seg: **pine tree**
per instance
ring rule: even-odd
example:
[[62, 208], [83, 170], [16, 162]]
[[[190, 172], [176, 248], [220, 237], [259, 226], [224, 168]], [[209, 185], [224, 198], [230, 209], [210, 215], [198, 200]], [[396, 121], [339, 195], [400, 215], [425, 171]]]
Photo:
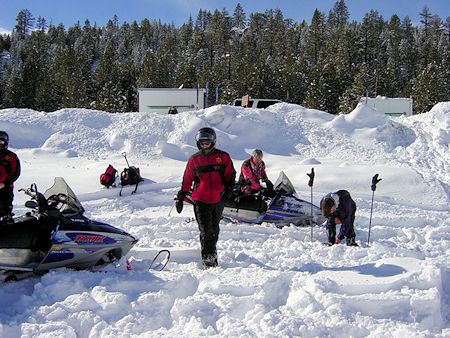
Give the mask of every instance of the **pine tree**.
[[325, 28], [324, 15], [320, 11], [316, 9], [313, 15], [307, 38], [306, 39], [306, 46], [305, 44], [307, 62], [312, 66], [317, 64], [320, 54], [321, 50], [324, 45], [325, 35]]
[[18, 32], [19, 38], [20, 39], [22, 39], [29, 35], [31, 31], [34, 26], [34, 23], [35, 19], [31, 13], [28, 9], [24, 9], [19, 12], [16, 18], [16, 23], [15, 30], [17, 34]]
[[107, 81], [102, 87], [98, 93], [97, 98], [95, 105], [95, 108], [101, 110], [113, 113], [118, 112], [125, 112], [127, 109], [127, 101], [123, 91], [118, 83], [114, 83], [111, 81]]
[[119, 72], [120, 82], [120, 86], [126, 98], [126, 111], [138, 111], [137, 84], [137, 72], [135, 68], [131, 59], [127, 59], [122, 62], [119, 67], [120, 73]]
[[[304, 103], [310, 107], [326, 110], [333, 113], [350, 111], [362, 95], [417, 96], [417, 111], [424, 111], [437, 100], [449, 100], [450, 36], [450, 17], [444, 22], [425, 7], [422, 11], [420, 27], [414, 27], [407, 16], [402, 21], [394, 14], [387, 23], [376, 11], [367, 12], [361, 23], [355, 21], [349, 22], [349, 12], [344, 0], [337, 0], [327, 16], [316, 9], [310, 24], [286, 19], [280, 10], [250, 13], [248, 19], [241, 5], [237, 5], [231, 17], [226, 10], [199, 11], [195, 22], [190, 18], [179, 28], [154, 20], [119, 24], [118, 16], [114, 16], [104, 27], [93, 26], [86, 20], [82, 28], [78, 22], [66, 30], [62, 24], [54, 26], [41, 17], [37, 18], [37, 30], [32, 31], [34, 19], [28, 10], [19, 11], [16, 28], [11, 36], [0, 36], [0, 51], [7, 50], [11, 58], [0, 66], [0, 106], [23, 107], [47, 110], [63, 107], [96, 107], [113, 111], [136, 110], [136, 87], [195, 87], [209, 82], [212, 100], [215, 86], [220, 86], [221, 92], [220, 102], [225, 103], [246, 94], [256, 97], [272, 97], [295, 103]], [[430, 78], [427, 71], [435, 75], [435, 84]]]
[[24, 86], [23, 85], [22, 74], [23, 70], [19, 68], [20, 69], [15, 69], [10, 72], [7, 79], [4, 83], [2, 87], [4, 87], [4, 94], [2, 108], [26, 108], [26, 103], [22, 102], [25, 96], [25, 94], [23, 90]]
[[356, 70], [354, 79], [351, 85], [344, 92], [341, 97], [339, 107], [339, 111], [345, 113], [349, 113], [355, 108], [361, 97], [370, 96], [371, 94], [368, 87], [369, 79], [369, 72], [365, 64], [360, 64]]
[[0, 51], [6, 50], [4, 51], [9, 51], [11, 46], [11, 37], [8, 33], [8, 35], [4, 34], [6, 35], [0, 35]]
[[385, 84], [384, 85], [385, 90], [383, 94], [389, 97], [397, 97], [404, 83], [401, 78], [401, 62], [400, 51], [401, 35], [400, 20], [397, 15], [393, 15], [388, 25], [385, 44], [387, 49], [387, 56], [386, 75], [383, 80]]
[[450, 95], [450, 90], [448, 84], [448, 68], [444, 69], [435, 63], [431, 63], [418, 75], [417, 80], [412, 90], [413, 95], [414, 113], [423, 113], [429, 111], [436, 103], [449, 100]]
[[246, 16], [243, 8], [240, 3], [238, 3], [235, 8], [233, 13], [232, 20], [232, 29], [237, 30], [243, 30], [246, 26]]
[[61, 107], [71, 107], [90, 108], [90, 104], [94, 99], [91, 93], [92, 92], [88, 57], [79, 46], [80, 50], [78, 52], [72, 47], [65, 47], [60, 50], [54, 61], [53, 67], [56, 71], [56, 77], [55, 81], [57, 85], [61, 99]]
[[100, 63], [94, 74], [94, 80], [96, 87], [97, 97], [95, 103], [95, 108], [111, 112], [124, 112], [127, 107], [126, 96], [120, 85], [119, 76], [119, 72], [112, 43], [108, 43], [105, 48], [105, 50], [101, 58]]
[[368, 92], [370, 96], [375, 96], [383, 91], [382, 84], [382, 78], [385, 67], [387, 57], [381, 39], [384, 27], [384, 21], [377, 11], [372, 10], [365, 15], [359, 29], [359, 40], [357, 41], [358, 47], [360, 51], [359, 62], [364, 64], [368, 73]]
[[411, 21], [409, 17], [405, 17], [401, 23], [402, 37], [400, 43], [399, 49], [400, 61], [399, 67], [400, 77], [400, 96], [409, 96], [411, 92], [411, 85], [416, 75], [416, 71], [417, 57], [418, 54], [417, 49], [417, 45], [415, 41], [415, 37], [416, 31], [412, 26]]

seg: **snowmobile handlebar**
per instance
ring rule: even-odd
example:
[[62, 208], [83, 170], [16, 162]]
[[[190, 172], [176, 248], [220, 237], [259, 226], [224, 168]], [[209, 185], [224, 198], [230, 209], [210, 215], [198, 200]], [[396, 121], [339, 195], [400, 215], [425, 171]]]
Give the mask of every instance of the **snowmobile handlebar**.
[[24, 205], [32, 209], [37, 209], [40, 213], [48, 211], [50, 209], [54, 209], [58, 210], [61, 206], [57, 207], [60, 203], [67, 204], [67, 195], [61, 193], [57, 194], [51, 196], [47, 199], [43, 194], [39, 192], [35, 183], [33, 183], [30, 187], [26, 189], [22, 188], [17, 191], [23, 192], [27, 195], [31, 197], [31, 200], [26, 202]]
[[22, 192], [23, 192], [27, 195], [33, 198], [34, 197], [36, 196], [38, 192], [37, 187], [35, 183], [32, 183], [30, 187], [26, 189], [22, 188], [17, 191]]

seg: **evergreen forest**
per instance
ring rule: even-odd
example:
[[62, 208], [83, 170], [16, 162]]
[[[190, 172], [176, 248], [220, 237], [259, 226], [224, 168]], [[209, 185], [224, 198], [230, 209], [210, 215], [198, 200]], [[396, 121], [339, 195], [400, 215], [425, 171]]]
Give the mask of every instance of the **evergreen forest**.
[[450, 101], [450, 17], [441, 18], [426, 7], [420, 12], [420, 23], [414, 25], [409, 17], [400, 18], [396, 15], [385, 19], [375, 9], [366, 13], [361, 22], [351, 21], [348, 9], [344, 0], [338, 0], [327, 14], [316, 9], [310, 22], [297, 22], [285, 17], [281, 10], [275, 9], [247, 14], [239, 3], [231, 14], [227, 10], [199, 11], [196, 18], [190, 17], [179, 27], [156, 20], [146, 20], [120, 23], [116, 14], [103, 28], [86, 21], [70, 27], [48, 24], [45, 18], [35, 18], [29, 10], [24, 9], [17, 14], [15, 30], [9, 35], [0, 35], [0, 108], [29, 108], [46, 112], [71, 107], [97, 109], [112, 112], [124, 112], [137, 111], [137, 87], [169, 88], [178, 87], [192, 88], [209, 86], [209, 104], [219, 103], [226, 104], [249, 93], [250, 97], [278, 99], [335, 114], [351, 112], [361, 96], [413, 97], [415, 113], [427, 112], [437, 102]]

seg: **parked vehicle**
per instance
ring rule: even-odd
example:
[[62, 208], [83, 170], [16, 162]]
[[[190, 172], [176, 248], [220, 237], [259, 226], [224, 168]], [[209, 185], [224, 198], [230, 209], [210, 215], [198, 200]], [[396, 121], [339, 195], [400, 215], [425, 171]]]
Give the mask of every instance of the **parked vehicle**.
[[260, 224], [264, 222], [273, 223], [278, 227], [291, 224], [298, 226], [308, 226], [312, 224], [320, 225], [325, 221], [320, 208], [298, 197], [292, 184], [286, 175], [281, 171], [277, 180], [274, 185], [275, 196], [271, 197], [265, 197], [263, 191], [253, 195], [249, 195], [231, 196], [229, 200], [224, 201], [223, 217], [234, 222], [243, 222]]
[[[275, 99], [260, 99], [250, 98], [248, 102], [247, 108], [258, 108], [263, 109], [268, 107], [274, 104], [282, 102], [282, 101]], [[241, 99], [235, 99], [232, 104], [234, 106], [243, 106], [242, 104], [243, 100]]]
[[43, 194], [38, 191], [36, 185], [32, 184], [29, 189], [22, 190], [32, 198], [24, 204], [33, 211], [0, 225], [0, 270], [5, 280], [15, 280], [34, 273], [43, 273], [49, 270], [64, 267], [76, 269], [85, 269], [117, 260], [126, 255], [138, 240], [126, 232], [107, 224], [89, 219], [83, 215], [84, 209], [76, 196], [63, 178], [58, 177], [54, 180], [54, 185]]

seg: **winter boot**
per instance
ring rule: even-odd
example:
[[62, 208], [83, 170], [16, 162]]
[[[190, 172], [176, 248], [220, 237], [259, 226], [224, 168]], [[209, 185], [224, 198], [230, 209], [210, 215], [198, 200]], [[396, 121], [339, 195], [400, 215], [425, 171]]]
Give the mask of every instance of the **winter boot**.
[[1, 217], [0, 218], [0, 223], [3, 224], [9, 223], [13, 223], [13, 215], [15, 214], [10, 213], [12, 214], [5, 215]]
[[203, 266], [206, 268], [217, 267], [218, 265], [217, 254], [206, 254], [208, 255], [204, 255], [202, 259], [203, 261]]
[[355, 238], [356, 237], [352, 237], [350, 238], [346, 238], [346, 245], [349, 246], [360, 246], [356, 243]]

